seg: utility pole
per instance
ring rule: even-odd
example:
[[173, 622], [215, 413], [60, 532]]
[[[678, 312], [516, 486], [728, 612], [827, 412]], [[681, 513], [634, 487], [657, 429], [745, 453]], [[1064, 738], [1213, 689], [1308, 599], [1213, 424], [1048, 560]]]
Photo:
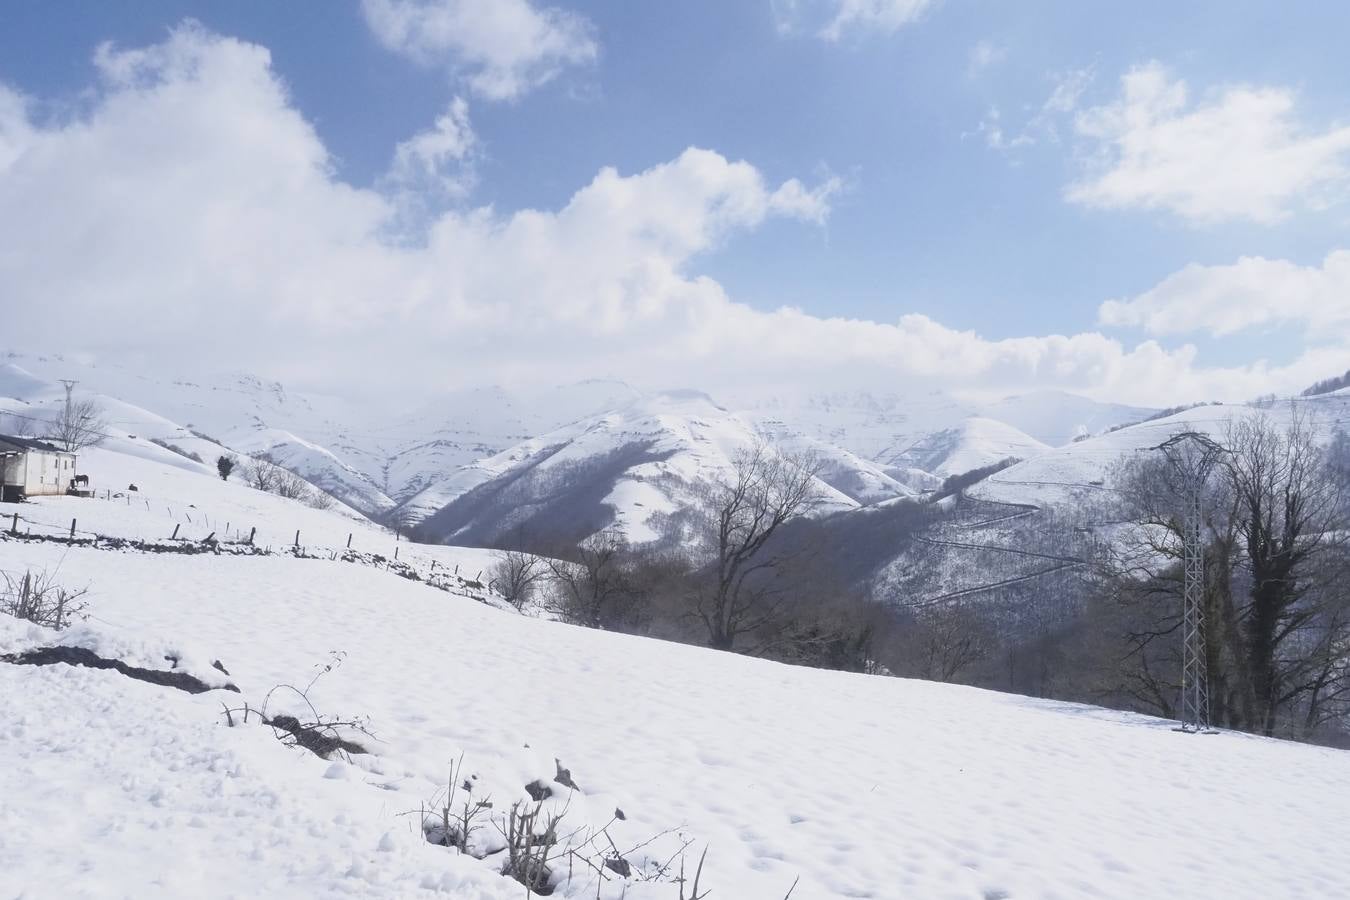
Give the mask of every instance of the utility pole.
[[1204, 434], [1192, 430], [1177, 433], [1154, 449], [1162, 450], [1180, 480], [1184, 507], [1183, 517], [1184, 575], [1182, 622], [1182, 674], [1179, 730], [1194, 733], [1211, 732], [1204, 608], [1205, 572], [1203, 529], [1203, 495], [1210, 475], [1226, 449]]
[[75, 380], [61, 379], [61, 383], [65, 386], [66, 395], [65, 408], [63, 420], [67, 427], [71, 421], [72, 409], [72, 394], [74, 386], [79, 382]]

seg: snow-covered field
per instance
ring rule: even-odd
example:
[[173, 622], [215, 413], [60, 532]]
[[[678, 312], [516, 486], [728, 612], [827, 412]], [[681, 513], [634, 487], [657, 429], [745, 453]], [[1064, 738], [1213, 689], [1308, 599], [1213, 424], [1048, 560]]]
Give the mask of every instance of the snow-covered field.
[[[580, 788], [551, 799], [572, 827], [596, 829], [624, 810], [609, 832], [624, 850], [661, 834], [630, 862], [668, 858], [688, 839], [691, 866], [707, 847], [702, 885], [713, 897], [780, 900], [799, 877], [792, 898], [1332, 897], [1346, 892], [1344, 809], [1350, 808], [1350, 755], [1335, 751], [1232, 734], [1184, 736], [1160, 720], [951, 686], [796, 668], [698, 648], [571, 627], [503, 611], [372, 568], [310, 558], [144, 554], [1, 540], [0, 570], [46, 569], [68, 586], [88, 586], [91, 617], [67, 638], [149, 667], [168, 654], [196, 672], [218, 658], [242, 692], [190, 695], [97, 669], [0, 665], [0, 897], [521, 897], [521, 886], [496, 874], [500, 856], [474, 861], [422, 840], [417, 810], [442, 790], [458, 758], [500, 816], [536, 778], [550, 784], [560, 761]], [[149, 497], [218, 517], [252, 512], [287, 540], [293, 524], [339, 547], [349, 531], [393, 543], [377, 529], [174, 467], [152, 476], [149, 460], [108, 461], [137, 470]], [[227, 727], [222, 704], [259, 706], [276, 683], [308, 683], [336, 650], [345, 655], [310, 689], [309, 698], [323, 715], [368, 717], [370, 753], [330, 762], [282, 744], [262, 725]], [[134, 505], [62, 499], [22, 506], [22, 514], [85, 522], [130, 535], [169, 521]], [[0, 654], [58, 639], [54, 633], [0, 618]], [[675, 898], [674, 883], [630, 884], [628, 898]], [[595, 884], [579, 874], [561, 896], [594, 897]], [[454, 556], [478, 551], [420, 547], [410, 552]], [[474, 841], [491, 850], [496, 832], [489, 826]], [[619, 897], [618, 879], [600, 893]]]
[[294, 546], [298, 531], [301, 547], [314, 552], [346, 549], [349, 535], [352, 550], [394, 558], [428, 570], [433, 560], [472, 576], [489, 569], [492, 553], [482, 550], [400, 542], [395, 533], [339, 505], [329, 510], [320, 510], [243, 485], [237, 473], [226, 483], [199, 466], [160, 448], [150, 447], [151, 459], [92, 447], [80, 452], [79, 471], [90, 474], [98, 498], [43, 497], [22, 505], [0, 507], [6, 529], [17, 512], [20, 531], [51, 535], [68, 535], [73, 518], [78, 538], [95, 534], [158, 542], [177, 534], [179, 540], [200, 541], [213, 533], [218, 540], [243, 540], [255, 529], [254, 543], [260, 547], [283, 548]]

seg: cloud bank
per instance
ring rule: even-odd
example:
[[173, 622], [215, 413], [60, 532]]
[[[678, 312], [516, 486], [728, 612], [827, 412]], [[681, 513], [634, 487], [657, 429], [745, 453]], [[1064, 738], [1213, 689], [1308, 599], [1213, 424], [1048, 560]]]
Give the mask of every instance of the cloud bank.
[[[80, 115], [44, 120], [33, 100], [0, 85], [0, 281], [5, 291], [5, 340], [14, 345], [148, 359], [161, 374], [170, 365], [245, 368], [310, 389], [411, 394], [490, 383], [547, 385], [597, 375], [619, 375], [647, 387], [693, 386], [715, 391], [869, 386], [891, 390], [929, 379], [950, 387], [1005, 393], [1028, 388], [1062, 388], [1125, 401], [1159, 403], [1211, 396], [1240, 397], [1307, 383], [1332, 369], [1321, 349], [1284, 368], [1203, 369], [1190, 346], [1167, 348], [1151, 339], [1130, 348], [1101, 332], [991, 340], [914, 314], [889, 322], [822, 317], [798, 309], [758, 310], [737, 302], [698, 269], [700, 258], [771, 219], [798, 220], [805, 228], [826, 220], [838, 181], [771, 183], [751, 164], [696, 147], [637, 173], [604, 168], [558, 209], [504, 212], [455, 207], [429, 215], [415, 241], [401, 233], [398, 190], [343, 182], [319, 136], [292, 103], [264, 48], [186, 24], [155, 46], [131, 49], [104, 46], [95, 54], [99, 79]], [[433, 128], [392, 150], [392, 173], [436, 179], [473, 149], [466, 110], [456, 103]], [[1107, 304], [1103, 324], [1143, 324], [1164, 315], [1167, 298], [1193, 289], [1162, 283], [1157, 294]]]
[[1350, 126], [1318, 130], [1305, 127], [1295, 114], [1296, 97], [1291, 91], [1270, 87], [1230, 86], [1193, 104], [1186, 82], [1171, 75], [1160, 63], [1153, 62], [1130, 69], [1122, 78], [1120, 96], [1108, 104], [1079, 112], [1074, 130], [1091, 147], [1089, 174], [1066, 189], [1070, 202], [1107, 209], [1150, 209], [1167, 211], [1197, 226], [1228, 221], [1271, 223], [1285, 219], [1297, 208], [1319, 207], [1343, 199], [1350, 174]]

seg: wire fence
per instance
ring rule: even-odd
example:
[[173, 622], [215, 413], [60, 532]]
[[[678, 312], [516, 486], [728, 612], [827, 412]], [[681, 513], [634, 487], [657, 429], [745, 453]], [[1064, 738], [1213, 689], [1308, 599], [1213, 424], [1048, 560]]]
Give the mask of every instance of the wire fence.
[[[204, 537], [179, 536], [181, 522], [176, 522], [172, 534], [161, 538], [130, 537], [79, 528], [77, 516], [66, 526], [36, 519], [15, 509], [0, 518], [0, 541], [30, 541], [88, 548], [98, 550], [195, 555], [204, 553], [242, 557], [266, 556], [347, 562], [390, 572], [403, 578], [486, 603], [494, 603], [496, 592], [490, 580], [484, 581], [482, 569], [471, 576], [457, 564], [445, 565], [436, 560], [399, 558], [401, 548], [396, 545], [390, 555], [352, 548], [355, 532], [349, 532], [343, 548], [301, 544], [302, 532], [298, 528], [290, 545], [255, 544], [256, 528], [251, 526], [245, 538], [243, 529], [232, 529], [237, 538], [221, 540], [212, 531]], [[204, 514], [198, 517], [203, 527], [210, 528], [209, 517]], [[172, 507], [165, 506], [167, 516], [175, 519]], [[183, 511], [184, 520], [192, 524], [191, 514]], [[144, 500], [147, 510], [155, 509], [149, 500]], [[106, 500], [116, 502], [121, 498], [110, 496]]]

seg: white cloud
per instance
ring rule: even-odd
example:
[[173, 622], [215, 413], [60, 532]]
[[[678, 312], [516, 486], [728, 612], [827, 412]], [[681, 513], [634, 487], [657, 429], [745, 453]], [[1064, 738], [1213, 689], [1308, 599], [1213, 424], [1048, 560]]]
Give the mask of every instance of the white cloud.
[[420, 197], [460, 200], [468, 195], [476, 179], [472, 164], [479, 144], [469, 120], [468, 106], [464, 99], [456, 97], [445, 113], [437, 118], [432, 127], [398, 144], [385, 180], [386, 186], [397, 192], [408, 192]]
[[1093, 147], [1088, 175], [1068, 188], [1067, 199], [1088, 206], [1113, 209], [1136, 208], [1168, 211], [1196, 224], [1241, 220], [1268, 223], [1283, 219], [1297, 205], [1320, 206], [1342, 198], [1350, 170], [1350, 126], [1317, 131], [1304, 126], [1296, 117], [1294, 93], [1271, 87], [1231, 86], [1192, 104], [1187, 85], [1156, 62], [1132, 68], [1122, 79], [1121, 95], [1110, 104], [1082, 111], [1075, 121], [1076, 132]]
[[870, 33], [891, 34], [916, 21], [929, 9], [936, 5], [939, 0], [773, 0], [773, 10], [779, 33], [786, 35], [809, 33], [831, 42], [837, 42], [849, 36]]
[[[5, 286], [5, 342], [15, 345], [149, 359], [157, 369], [246, 368], [311, 389], [427, 392], [458, 385], [559, 382], [601, 374], [619, 374], [647, 387], [692, 386], [716, 391], [754, 386], [888, 385], [927, 378], [971, 389], [1054, 387], [1143, 402], [1255, 394], [1320, 378], [1326, 371], [1202, 368], [1190, 347], [1167, 349], [1150, 340], [1130, 349], [1100, 333], [989, 340], [913, 314], [888, 322], [819, 317], [794, 308], [764, 312], [736, 302], [696, 267], [701, 256], [775, 216], [823, 222], [838, 181], [769, 183], [754, 166], [696, 148], [635, 174], [604, 168], [558, 209], [502, 212], [454, 207], [429, 217], [423, 239], [409, 244], [389, 238], [400, 207], [391, 194], [344, 183], [315, 131], [293, 107], [263, 48], [184, 26], [153, 48], [99, 51], [100, 78], [83, 113], [60, 121], [37, 122], [14, 91], [0, 90], [0, 283]], [[467, 121], [454, 110], [409, 159], [452, 159], [468, 142]]]
[[1032, 146], [1042, 142], [1055, 144], [1060, 142], [1060, 123], [1066, 114], [1073, 112], [1095, 75], [1093, 67], [1070, 70], [1053, 76], [1053, 86], [1051, 92], [1034, 113], [1012, 132], [1008, 130], [999, 107], [991, 107], [977, 126], [975, 133], [983, 137], [987, 146], [994, 150], [1009, 151]]
[[1106, 326], [1138, 326], [1155, 335], [1202, 333], [1223, 337], [1247, 330], [1283, 325], [1301, 327], [1313, 342], [1350, 344], [1350, 250], [1339, 250], [1328, 255], [1320, 267], [1299, 266], [1285, 260], [1245, 257], [1230, 265], [1209, 266], [1191, 265], [1169, 276], [1153, 288], [1133, 298], [1107, 301], [1099, 309], [1099, 319]]
[[967, 77], [976, 78], [989, 68], [1002, 62], [1006, 58], [1007, 50], [986, 39], [977, 42], [970, 51], [967, 66]]
[[599, 54], [592, 24], [583, 16], [557, 8], [539, 6], [527, 0], [361, 0], [366, 23], [383, 46], [427, 67], [444, 67], [463, 76], [474, 93], [491, 100], [512, 100], [553, 79], [565, 68], [593, 63]]

